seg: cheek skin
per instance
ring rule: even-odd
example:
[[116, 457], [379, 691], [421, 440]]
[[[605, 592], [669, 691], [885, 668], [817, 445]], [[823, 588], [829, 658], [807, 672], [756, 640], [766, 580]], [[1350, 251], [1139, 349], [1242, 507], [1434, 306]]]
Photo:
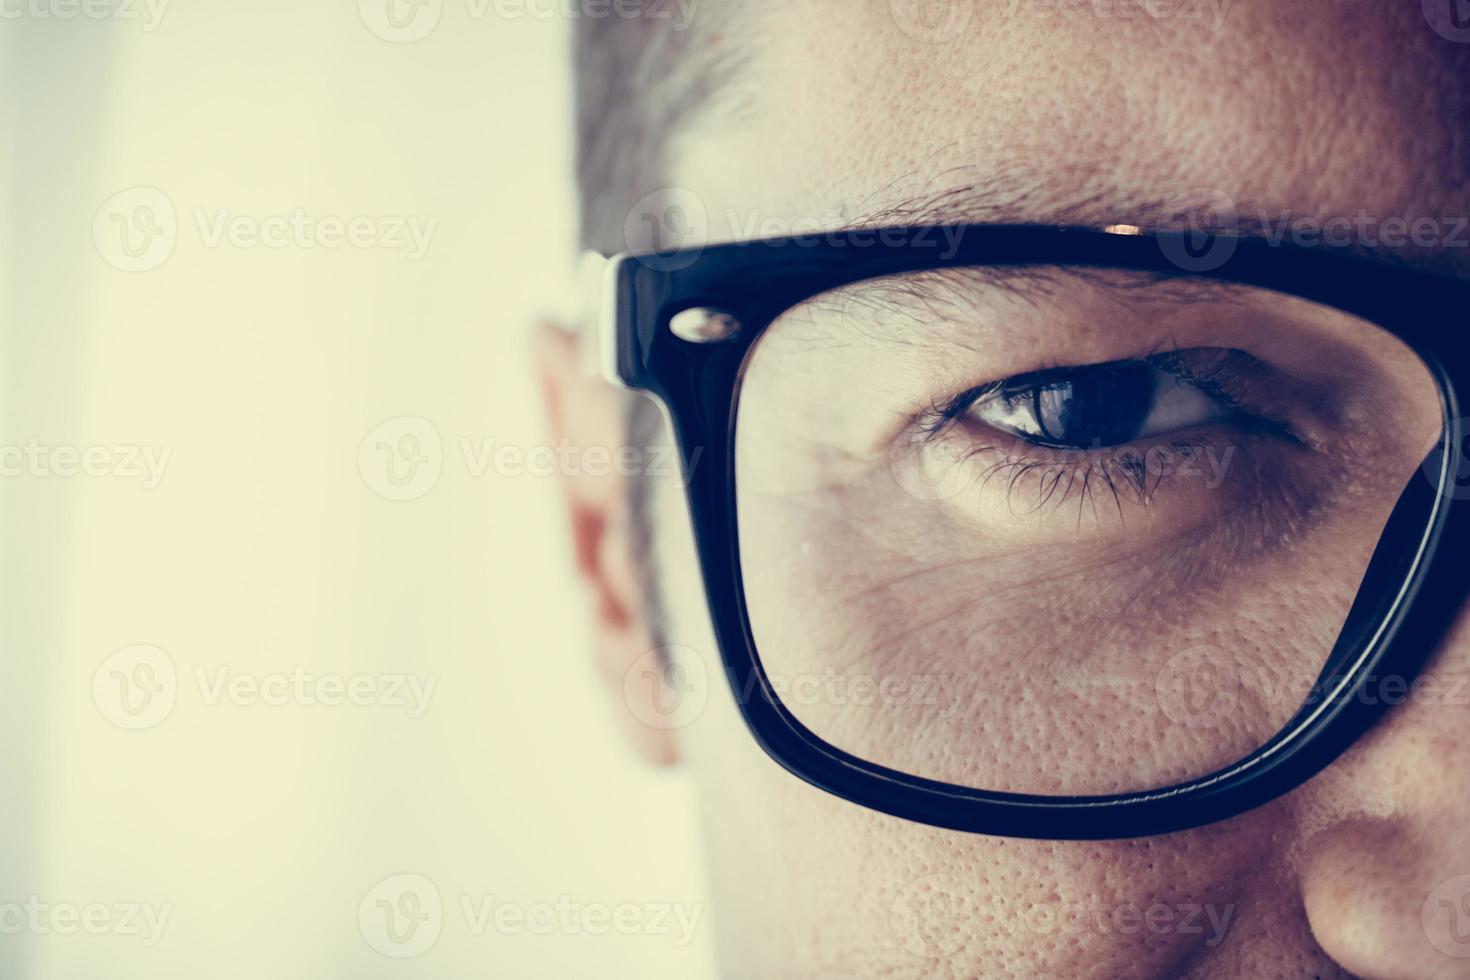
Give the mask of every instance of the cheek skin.
[[[698, 786], [718, 942], [725, 972], [733, 977], [962, 976], [1011, 977], [1240, 976], [1287, 968], [1287, 975], [1340, 976], [1311, 943], [1289, 866], [1278, 859], [1294, 822], [1291, 798], [1214, 827], [1153, 839], [1101, 843], [1010, 840], [938, 830], [865, 810], [802, 783], [765, 756], [745, 729], [722, 676], [699, 584], [678, 482], [666, 480], [655, 492], [656, 551], [668, 621], [665, 642], [690, 648], [703, 661], [710, 684], [707, 706], [680, 734], [682, 757]], [[1215, 926], [1200, 911], [1191, 926], [1149, 928], [1129, 913], [1154, 907], [1213, 909]]]
[[[1123, 616], [1112, 599], [1098, 612], [1079, 611], [1082, 597], [1114, 591], [1095, 575], [1047, 578], [1046, 583], [1008, 590], [985, 602], [966, 568], [946, 563], [929, 578], [908, 574], [899, 585], [860, 578], [833, 583], [831, 572], [840, 559], [804, 575], [783, 575], [773, 569], [747, 576], [748, 587], [764, 579], [766, 602], [752, 601], [752, 621], [769, 671], [778, 678], [943, 678], [943, 689], [922, 688], [922, 699], [884, 701], [798, 692], [786, 704], [807, 727], [836, 746], [876, 763], [947, 782], [998, 791], [1068, 795], [1126, 792], [1171, 785], [1207, 774], [1242, 758], [1284, 726], [1323, 664], [1334, 635], [1324, 624], [1342, 618], [1350, 594], [1269, 578], [1269, 586], [1232, 600], [1228, 613], [1209, 615], [1200, 606], [1159, 595], [1153, 588]], [[1135, 590], [1137, 578], [1179, 581], [1144, 564], [1130, 569], [1121, 584]], [[798, 608], [775, 596], [806, 596]], [[1034, 582], [1030, 570], [1013, 581]], [[1224, 673], [1205, 673], [1213, 663]]]

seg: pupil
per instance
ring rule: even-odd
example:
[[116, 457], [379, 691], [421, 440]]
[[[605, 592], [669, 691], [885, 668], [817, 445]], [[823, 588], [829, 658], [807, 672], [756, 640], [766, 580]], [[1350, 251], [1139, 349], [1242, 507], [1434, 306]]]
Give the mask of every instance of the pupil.
[[1058, 379], [1038, 384], [1033, 389], [1033, 406], [1038, 424], [1047, 439], [1058, 444], [1077, 447], [1102, 447], [1127, 443], [1139, 435], [1152, 407], [1155, 391], [1153, 370], [1146, 364], [1111, 364], [1068, 371]]

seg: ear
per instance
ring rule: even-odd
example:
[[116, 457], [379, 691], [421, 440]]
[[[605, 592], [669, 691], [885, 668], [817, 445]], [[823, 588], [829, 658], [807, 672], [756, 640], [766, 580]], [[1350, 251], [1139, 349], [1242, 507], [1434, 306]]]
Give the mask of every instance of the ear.
[[[562, 475], [576, 569], [592, 605], [593, 643], [598, 669], [614, 700], [614, 710], [641, 756], [661, 766], [677, 761], [673, 733], [640, 720], [659, 717], [658, 690], [648, 683], [627, 683], [631, 671], [646, 663], [655, 643], [634, 550], [628, 502], [630, 477], [619, 473], [620, 466], [571, 466]], [[535, 351], [553, 443], [575, 448], [577, 457], [587, 459], [589, 449], [606, 461], [626, 445], [627, 393], [586, 372], [579, 337], [564, 329], [545, 323], [535, 331]], [[642, 698], [647, 704], [629, 703]]]

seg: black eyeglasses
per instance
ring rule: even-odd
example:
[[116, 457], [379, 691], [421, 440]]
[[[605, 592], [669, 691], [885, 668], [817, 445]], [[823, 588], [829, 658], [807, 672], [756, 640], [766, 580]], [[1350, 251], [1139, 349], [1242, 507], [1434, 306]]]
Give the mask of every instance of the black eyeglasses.
[[617, 257], [608, 271], [609, 377], [665, 404], [686, 462], [687, 492], [708, 604], [725, 669], [748, 727], [770, 756], [797, 776], [853, 803], [935, 826], [1022, 838], [1107, 839], [1175, 832], [1237, 815], [1293, 789], [1332, 762], [1396, 703], [1453, 699], [1457, 684], [1421, 672], [1466, 596], [1467, 435], [1458, 394], [1470, 379], [1464, 329], [1470, 285], [1386, 263], [1256, 240], [1112, 228], [967, 226], [873, 230]]

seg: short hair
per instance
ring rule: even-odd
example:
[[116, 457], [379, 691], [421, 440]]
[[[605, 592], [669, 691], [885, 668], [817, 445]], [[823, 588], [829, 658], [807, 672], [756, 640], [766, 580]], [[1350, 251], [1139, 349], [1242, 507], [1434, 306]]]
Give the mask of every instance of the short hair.
[[[628, 217], [641, 200], [667, 183], [670, 139], [722, 89], [732, 67], [728, 36], [713, 27], [713, 13], [703, 10], [681, 27], [658, 13], [672, 11], [670, 0], [626, 0], [612, 16], [579, 19], [574, 27], [573, 56], [576, 140], [575, 165], [581, 247], [607, 255], [640, 247], [627, 236]], [[653, 639], [661, 649], [664, 644], [666, 613], [658, 583], [653, 548], [652, 479], [636, 475], [631, 481], [627, 504], [631, 526], [631, 543]], [[662, 435], [662, 418], [651, 399], [632, 398], [625, 422], [625, 438], [630, 445], [647, 451]], [[669, 660], [660, 653], [660, 661], [666, 669]]]
[[625, 237], [626, 220], [639, 200], [665, 185], [670, 138], [722, 89], [733, 66], [728, 33], [715, 26], [717, 11], [692, 5], [686, 24], [676, 20], [672, 0], [622, 0], [607, 16], [578, 18], [574, 27], [573, 57], [576, 139], [575, 163], [581, 241], [584, 248], [610, 255], [638, 246]]

